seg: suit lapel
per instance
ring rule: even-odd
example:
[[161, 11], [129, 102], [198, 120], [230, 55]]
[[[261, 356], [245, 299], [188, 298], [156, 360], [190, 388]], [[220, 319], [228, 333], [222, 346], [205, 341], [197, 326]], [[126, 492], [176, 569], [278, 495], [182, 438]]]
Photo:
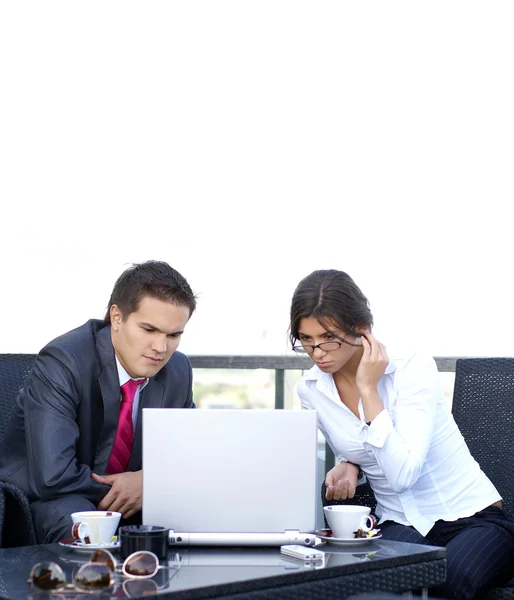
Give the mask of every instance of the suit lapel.
[[100, 475], [105, 473], [114, 442], [117, 428], [120, 408], [120, 385], [114, 351], [111, 340], [111, 327], [106, 327], [100, 330], [97, 339], [97, 348], [101, 369], [99, 381], [103, 404], [103, 423], [98, 440], [95, 457], [95, 469]]
[[[121, 392], [116, 361], [111, 339], [111, 328], [107, 326], [99, 331], [96, 344], [101, 368], [101, 372], [98, 380], [101, 392], [103, 404], [103, 423], [98, 440], [95, 456], [95, 471], [101, 474], [105, 473], [115, 440], [119, 416]], [[140, 394], [137, 424], [134, 434], [133, 451], [127, 468], [128, 472], [142, 469], [142, 408], [162, 408], [164, 400], [164, 387], [160, 380], [162, 375], [158, 373], [156, 377], [150, 380]]]
[[141, 392], [140, 396], [137, 423], [134, 435], [133, 451], [127, 469], [129, 471], [138, 470], [142, 468], [142, 423], [143, 419], [142, 408], [162, 408], [164, 397], [164, 387], [158, 380], [160, 375], [157, 375], [157, 379], [150, 379], [148, 383]]

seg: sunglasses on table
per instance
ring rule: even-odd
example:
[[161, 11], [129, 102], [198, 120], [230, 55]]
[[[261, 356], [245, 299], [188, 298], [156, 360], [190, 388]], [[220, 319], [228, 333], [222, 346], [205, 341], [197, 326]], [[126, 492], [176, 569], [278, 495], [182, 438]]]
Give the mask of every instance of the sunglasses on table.
[[41, 562], [33, 566], [29, 578], [29, 583], [39, 590], [44, 591], [64, 591], [75, 590], [81, 592], [91, 592], [98, 591], [112, 587], [115, 582], [114, 575], [118, 574], [131, 579], [145, 579], [153, 577], [162, 568], [156, 555], [149, 551], [137, 551], [126, 558], [122, 565], [118, 566], [116, 559], [108, 550], [97, 550], [91, 556], [89, 562], [81, 566], [73, 577], [73, 582], [69, 584], [62, 568], [56, 562]]

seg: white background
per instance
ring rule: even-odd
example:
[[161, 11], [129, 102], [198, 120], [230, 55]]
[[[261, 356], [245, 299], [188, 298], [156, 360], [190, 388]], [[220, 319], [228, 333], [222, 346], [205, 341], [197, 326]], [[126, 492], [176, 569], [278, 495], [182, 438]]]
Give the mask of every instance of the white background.
[[191, 354], [286, 353], [289, 301], [298, 281], [317, 267], [347, 270], [368, 297], [375, 316], [377, 335], [390, 347], [415, 346], [437, 355], [510, 355], [514, 353], [512, 215], [514, 147], [514, 6], [511, 2], [399, 1], [333, 2], [291, 0], [158, 2], [17, 0], [0, 4], [0, 83], [1, 317], [0, 352], [36, 352], [49, 340], [93, 317], [102, 318], [115, 279], [129, 263], [153, 258], [166, 260], [186, 276], [199, 297], [198, 309], [186, 330], [181, 349]]

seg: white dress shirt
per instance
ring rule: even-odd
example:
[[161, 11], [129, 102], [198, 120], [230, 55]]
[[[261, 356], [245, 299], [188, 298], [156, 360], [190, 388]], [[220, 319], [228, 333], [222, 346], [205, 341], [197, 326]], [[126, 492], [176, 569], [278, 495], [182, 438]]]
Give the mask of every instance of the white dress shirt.
[[406, 525], [411, 525], [423, 535], [427, 534], [438, 519], [450, 521], [472, 515], [501, 499], [499, 493], [472, 457], [451, 413], [442, 391], [435, 361], [430, 357], [416, 354], [404, 359], [390, 360], [385, 372], [378, 382], [378, 389], [384, 408], [368, 426], [365, 421], [361, 399], [359, 403], [359, 419], [340, 400], [332, 375], [322, 372], [316, 365], [303, 377], [298, 386], [298, 393], [304, 408], [316, 410], [320, 429], [339, 460], [348, 461], [359, 465], [373, 488], [377, 501], [376, 515], [383, 521], [390, 520]]
[[132, 411], [132, 419], [134, 431], [136, 430], [137, 420], [138, 416], [139, 404], [140, 393], [145, 386], [149, 383], [147, 378], [131, 378], [119, 361], [117, 357], [115, 357], [116, 361], [120, 385], [120, 403], [122, 399], [121, 390], [121, 386], [125, 384], [129, 379], [133, 379], [136, 381], [142, 381], [143, 383], [138, 387], [134, 396], [134, 401]]

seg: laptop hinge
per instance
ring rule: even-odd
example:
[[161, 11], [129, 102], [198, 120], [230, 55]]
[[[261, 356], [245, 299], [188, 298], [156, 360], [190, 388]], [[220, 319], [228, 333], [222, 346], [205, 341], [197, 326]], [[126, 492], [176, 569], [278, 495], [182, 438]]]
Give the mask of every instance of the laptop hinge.
[[285, 530], [284, 533], [199, 533], [177, 532], [170, 528], [169, 533], [169, 546], [176, 546], [201, 545], [213, 545], [222, 546], [233, 545], [264, 546], [293, 544], [309, 546], [313, 546], [316, 542], [315, 534], [307, 532], [301, 532], [298, 530]]

